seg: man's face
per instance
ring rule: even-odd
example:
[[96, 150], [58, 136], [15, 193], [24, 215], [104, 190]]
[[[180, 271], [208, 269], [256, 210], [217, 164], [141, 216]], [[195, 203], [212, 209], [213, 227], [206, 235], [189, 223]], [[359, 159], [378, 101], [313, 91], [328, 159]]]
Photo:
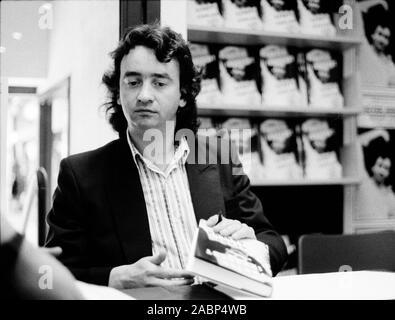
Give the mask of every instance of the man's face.
[[379, 25], [379, 26], [376, 27], [375, 31], [372, 35], [371, 37], [373, 42], [373, 44], [377, 51], [382, 52], [383, 52], [388, 45], [389, 45], [390, 33], [390, 29], [387, 27], [383, 27]]
[[372, 168], [373, 177], [376, 182], [380, 184], [384, 183], [385, 179], [390, 175], [391, 162], [389, 158], [384, 158], [380, 157], [378, 158], [377, 158], [376, 162]]
[[123, 112], [128, 122], [128, 126], [130, 130], [144, 130], [152, 128], [164, 129], [166, 126], [166, 121], [176, 121], [176, 113], [179, 106], [185, 106], [185, 101], [181, 99], [180, 86], [180, 74], [178, 61], [174, 59], [167, 63], [162, 63], [158, 61], [153, 50], [143, 46], [138, 46], [128, 52], [129, 53], [122, 58], [120, 69], [120, 93], [119, 102], [122, 106]]

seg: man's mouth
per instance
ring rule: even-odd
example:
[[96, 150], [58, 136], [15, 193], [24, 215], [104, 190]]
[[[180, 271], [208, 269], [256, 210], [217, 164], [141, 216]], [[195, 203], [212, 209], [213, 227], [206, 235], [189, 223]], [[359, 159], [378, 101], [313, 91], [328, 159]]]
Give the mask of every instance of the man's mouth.
[[138, 109], [134, 112], [139, 113], [150, 114], [154, 114], [158, 112], [152, 110], [146, 109]]

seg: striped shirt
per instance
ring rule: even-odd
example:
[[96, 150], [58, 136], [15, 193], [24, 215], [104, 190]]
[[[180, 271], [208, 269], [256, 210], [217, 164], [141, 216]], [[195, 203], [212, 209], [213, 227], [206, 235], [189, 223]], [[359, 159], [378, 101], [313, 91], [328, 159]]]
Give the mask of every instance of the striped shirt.
[[137, 149], [131, 140], [127, 131], [127, 138], [136, 166], [137, 166], [145, 200], [149, 223], [152, 245], [153, 254], [157, 253], [160, 249], [164, 249], [167, 253], [167, 257], [161, 265], [170, 268], [181, 269], [185, 267], [187, 263], [187, 259], [191, 246], [194, 233], [197, 227], [185, 165], [190, 150], [185, 139], [181, 139], [180, 143], [167, 167], [164, 171], [159, 168], [151, 161], [143, 156]]

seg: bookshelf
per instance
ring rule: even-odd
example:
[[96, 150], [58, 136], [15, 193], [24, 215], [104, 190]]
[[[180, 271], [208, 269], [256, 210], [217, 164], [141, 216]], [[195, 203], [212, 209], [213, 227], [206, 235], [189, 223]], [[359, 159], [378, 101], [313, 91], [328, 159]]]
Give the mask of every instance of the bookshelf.
[[373, 231], [371, 230], [380, 230], [391, 229], [395, 229], [395, 224], [394, 220], [390, 219], [384, 219], [380, 220], [374, 220], [364, 221], [356, 220], [353, 222], [353, 226], [355, 233], [368, 233]]
[[342, 35], [329, 38], [320, 36], [299, 34], [287, 34], [257, 30], [249, 30], [212, 27], [189, 25], [188, 28], [188, 40], [195, 42], [215, 43], [220, 44], [258, 45], [271, 44], [291, 46], [300, 48], [313, 47], [335, 50], [345, 50], [356, 46], [362, 43], [362, 39], [358, 37]]
[[[253, 178], [251, 184], [255, 190], [262, 188], [277, 190], [280, 195], [282, 188], [300, 188], [304, 189], [317, 188], [324, 193], [333, 188], [341, 188], [342, 198], [342, 233], [349, 233], [354, 231], [353, 218], [353, 208], [352, 203], [355, 189], [361, 181], [360, 175], [355, 165], [358, 155], [356, 151], [357, 123], [357, 116], [362, 112], [361, 103], [361, 89], [357, 64], [358, 49], [363, 40], [354, 30], [339, 31], [337, 36], [329, 37], [300, 34], [287, 34], [257, 30], [248, 30], [191, 25], [187, 25], [187, 38], [189, 42], [193, 42], [226, 45], [257, 46], [268, 44], [284, 45], [299, 48], [317, 48], [333, 50], [341, 53], [343, 60], [342, 91], [345, 105], [342, 109], [312, 108], [291, 106], [285, 107], [255, 105], [257, 106], [233, 105], [226, 104], [220, 105], [198, 105], [198, 115], [202, 117], [223, 117], [260, 118], [270, 117], [283, 118], [302, 118], [315, 117], [333, 119], [337, 119], [343, 123], [343, 143], [340, 153], [340, 159], [343, 169], [343, 175], [342, 179], [313, 180], [301, 179], [297, 180], [277, 181], [268, 180], [264, 181], [255, 181]], [[300, 209], [303, 213], [303, 203]], [[325, 201], [332, 201], [330, 198]]]
[[222, 116], [225, 117], [246, 117], [248, 118], [253, 117], [257, 118], [262, 117], [332, 117], [353, 117], [358, 115], [362, 110], [361, 108], [353, 107], [346, 107], [342, 109], [336, 109], [320, 108], [293, 107], [249, 106], [247, 109], [241, 105], [231, 105], [213, 106], [199, 105], [198, 115], [204, 117]]

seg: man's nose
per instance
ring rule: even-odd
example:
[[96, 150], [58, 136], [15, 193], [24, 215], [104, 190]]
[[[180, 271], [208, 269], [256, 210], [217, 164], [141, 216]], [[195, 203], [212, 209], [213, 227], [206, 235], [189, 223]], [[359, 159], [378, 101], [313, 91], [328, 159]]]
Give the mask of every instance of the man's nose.
[[143, 83], [143, 84], [137, 98], [139, 102], [144, 103], [148, 103], [153, 101], [153, 94], [151, 85], [148, 83]]

